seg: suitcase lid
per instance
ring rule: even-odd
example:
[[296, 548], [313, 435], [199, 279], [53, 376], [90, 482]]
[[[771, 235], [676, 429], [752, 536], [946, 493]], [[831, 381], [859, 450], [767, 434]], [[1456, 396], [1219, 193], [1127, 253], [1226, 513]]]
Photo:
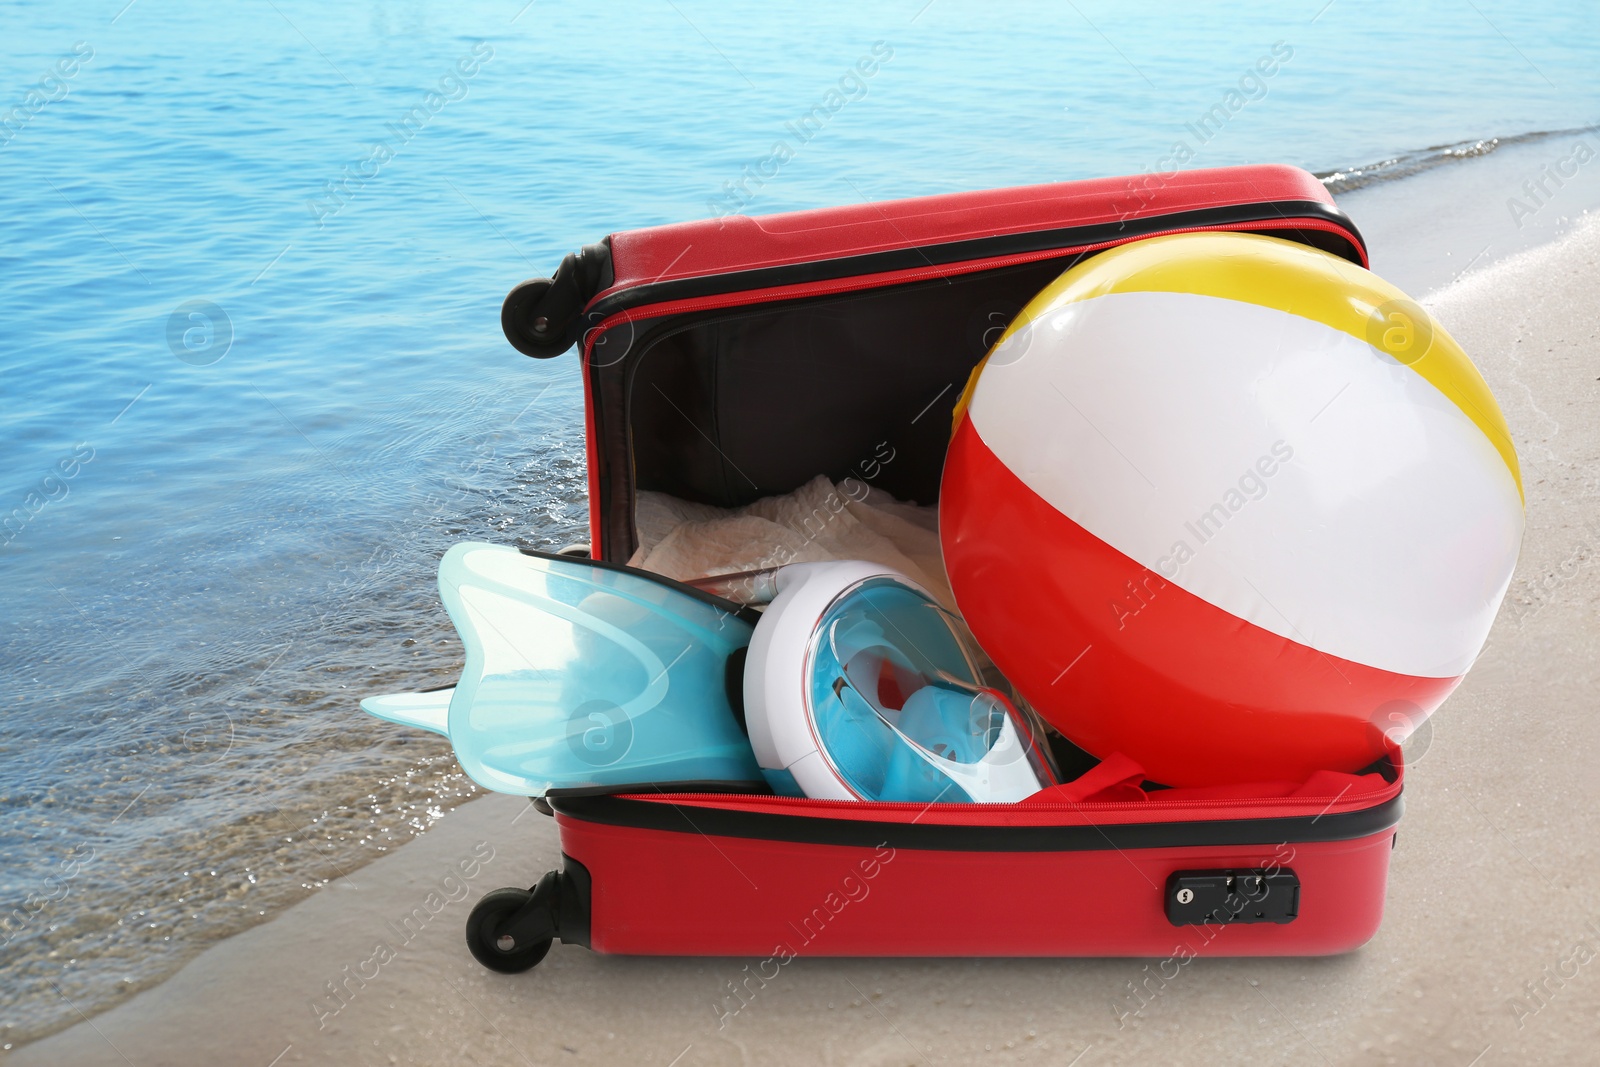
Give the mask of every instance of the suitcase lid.
[[618, 233], [565, 259], [553, 279], [524, 282], [507, 297], [501, 320], [511, 344], [530, 356], [552, 357], [578, 344], [584, 372], [592, 541], [596, 558], [624, 561], [635, 547], [634, 494], [644, 488], [726, 508], [792, 490], [819, 474], [868, 482], [903, 500], [934, 503], [954, 404], [971, 369], [1033, 294], [1076, 261], [1117, 244], [1173, 232], [1233, 229], [1299, 241], [1367, 266], [1362, 236], [1313, 175], [1289, 166], [1246, 166], [968, 192], [759, 217], [730, 216]]

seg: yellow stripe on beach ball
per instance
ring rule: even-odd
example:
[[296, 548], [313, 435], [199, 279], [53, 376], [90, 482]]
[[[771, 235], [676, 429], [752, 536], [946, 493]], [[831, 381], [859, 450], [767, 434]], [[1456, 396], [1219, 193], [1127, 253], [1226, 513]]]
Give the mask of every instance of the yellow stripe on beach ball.
[[[1486, 436], [1503, 460], [1522, 497], [1523, 485], [1518, 460], [1506, 421], [1481, 374], [1446, 330], [1397, 288], [1367, 270], [1331, 254], [1295, 242], [1253, 234], [1220, 232], [1176, 234], [1133, 242], [1102, 252], [1071, 268], [1039, 293], [1008, 327], [995, 349], [1040, 317], [1067, 304], [1115, 293], [1166, 292], [1200, 295], [1255, 304], [1316, 321], [1365, 341], [1417, 373], [1460, 409]], [[958, 422], [984, 364], [980, 362], [955, 409]], [[1330, 272], [1339, 276], [1339, 286], [1326, 283]], [[1185, 254], [1173, 255], [1179, 245]]]

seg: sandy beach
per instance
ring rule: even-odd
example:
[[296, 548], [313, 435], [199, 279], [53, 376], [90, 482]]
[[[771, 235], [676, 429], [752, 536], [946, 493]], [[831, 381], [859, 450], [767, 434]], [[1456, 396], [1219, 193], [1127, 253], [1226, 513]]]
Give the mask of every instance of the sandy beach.
[[[535, 971], [511, 978], [487, 973], [466, 953], [461, 928], [474, 899], [502, 885], [528, 885], [560, 859], [555, 824], [515, 797], [491, 796], [457, 808], [425, 834], [261, 926], [213, 946], [164, 983], [4, 1058], [7, 1065], [343, 1064], [757, 1064], [1132, 1063], [1563, 1064], [1594, 1063], [1600, 1043], [1600, 910], [1591, 891], [1600, 875], [1600, 720], [1594, 713], [1600, 677], [1600, 512], [1600, 300], [1600, 219], [1591, 219], [1553, 241], [1471, 269], [1424, 300], [1480, 366], [1513, 428], [1527, 487], [1527, 530], [1517, 574], [1484, 654], [1459, 690], [1411, 745], [1406, 800], [1381, 932], [1367, 947], [1339, 959], [1197, 960], [1134, 1018], [1118, 1019], [1145, 960], [796, 960], [736, 1015], [718, 1020], [721, 995], [749, 960], [614, 958], [559, 944]], [[1412, 250], [1396, 280], [1421, 292], [1456, 273], [1437, 246], [1431, 261]], [[1399, 222], [1368, 227], [1380, 273], [1386, 242], [1397, 247], [1409, 236]]]

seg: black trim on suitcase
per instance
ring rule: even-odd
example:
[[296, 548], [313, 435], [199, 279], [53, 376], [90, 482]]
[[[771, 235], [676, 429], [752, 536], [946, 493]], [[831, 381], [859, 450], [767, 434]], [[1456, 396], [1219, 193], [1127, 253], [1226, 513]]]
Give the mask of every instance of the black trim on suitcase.
[[1322, 229], [1277, 228], [1267, 235], [1292, 233], [1303, 243], [1323, 248], [1361, 266], [1364, 242], [1354, 224], [1341, 210], [1319, 202], [1297, 200], [1204, 208], [1115, 222], [1017, 233], [869, 253], [863, 255], [811, 261], [642, 284], [607, 295], [586, 308], [582, 316], [591, 325], [627, 308], [748, 290], [809, 283], [1021, 254], [1070, 249], [1168, 230], [1215, 227], [1316, 217], [1348, 231], [1348, 240]]
[[549, 806], [559, 799], [586, 798], [601, 796], [616, 796], [620, 790], [630, 793], [652, 791], [660, 793], [710, 793], [769, 797], [774, 795], [770, 784], [765, 779], [742, 781], [715, 779], [632, 783], [624, 787], [616, 785], [602, 785], [552, 788], [541, 797], [529, 797], [536, 805], [543, 800]]
[[1388, 801], [1362, 810], [1315, 816], [1075, 826], [958, 826], [826, 818], [812, 813], [789, 815], [604, 796], [552, 798], [552, 805], [559, 816], [593, 823], [662, 831], [806, 844], [870, 848], [886, 845], [895, 848], [955, 852], [1060, 852], [1237, 846], [1341, 841], [1367, 837], [1396, 827], [1404, 807], [1399, 793]]
[[556, 916], [556, 934], [563, 943], [591, 947], [591, 935], [592, 878], [584, 864], [562, 853], [561, 891]]

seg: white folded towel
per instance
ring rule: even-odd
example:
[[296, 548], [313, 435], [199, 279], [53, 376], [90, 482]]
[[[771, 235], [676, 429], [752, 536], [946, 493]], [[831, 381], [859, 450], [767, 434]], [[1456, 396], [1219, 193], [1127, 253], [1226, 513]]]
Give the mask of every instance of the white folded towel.
[[863, 560], [892, 567], [924, 587], [949, 610], [956, 610], [942, 562], [937, 533], [937, 509], [900, 502], [854, 478], [837, 487], [821, 474], [792, 493], [762, 499], [738, 509], [727, 509], [684, 501], [660, 492], [638, 492], [635, 522], [641, 544], [628, 563], [681, 581], [802, 562], [833, 560]]

